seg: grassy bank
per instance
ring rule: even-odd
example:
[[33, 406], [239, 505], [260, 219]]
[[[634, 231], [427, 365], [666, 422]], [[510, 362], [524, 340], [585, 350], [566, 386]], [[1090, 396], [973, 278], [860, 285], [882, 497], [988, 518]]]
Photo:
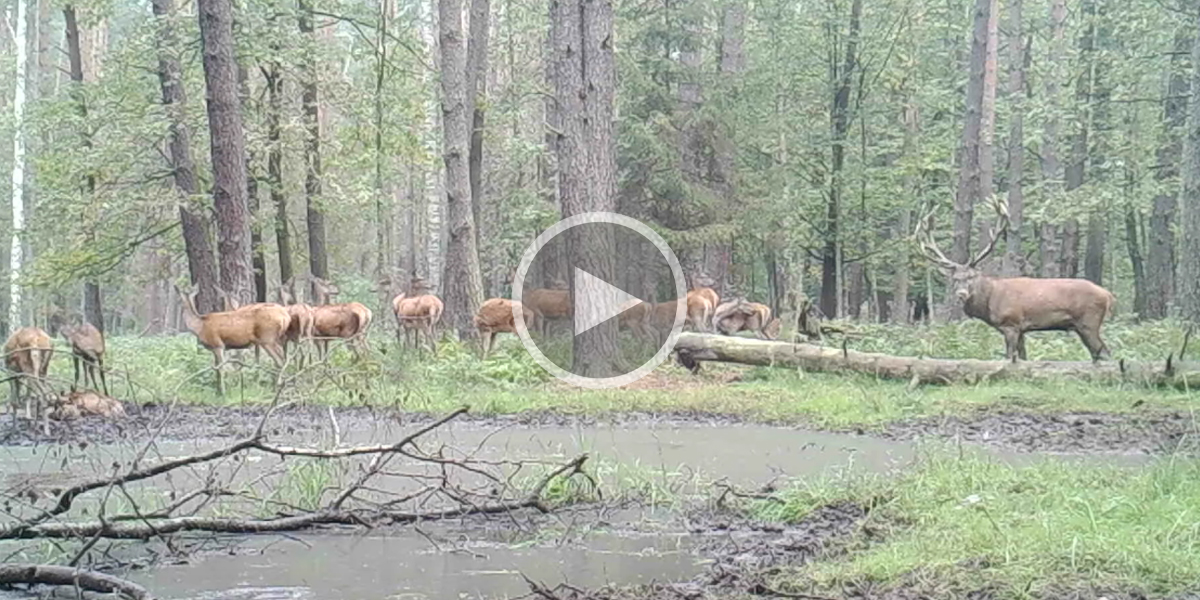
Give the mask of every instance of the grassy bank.
[[[374, 351], [370, 359], [356, 363], [345, 349], [337, 350], [327, 364], [305, 370], [289, 369], [288, 397], [305, 402], [336, 405], [367, 403], [410, 411], [441, 413], [467, 403], [478, 413], [509, 414], [542, 410], [596, 416], [627, 412], [674, 413], [710, 413], [771, 422], [809, 422], [828, 427], [870, 427], [906, 418], [960, 414], [986, 407], [1034, 411], [1096, 410], [1109, 412], [1190, 407], [1197, 393], [1126, 386], [1081, 385], [1071, 381], [1038, 386], [1012, 383], [909, 389], [904, 382], [883, 381], [868, 377], [801, 373], [793, 370], [708, 364], [698, 377], [668, 363], [652, 375], [624, 389], [593, 391], [567, 387], [549, 377], [511, 336], [502, 336], [500, 350], [481, 362], [474, 347], [445, 341], [434, 356], [399, 351], [385, 331], [378, 331], [372, 341]], [[251, 366], [227, 375], [228, 396], [223, 399], [215, 395], [210, 354], [198, 347], [190, 335], [168, 337], [111, 339], [109, 363], [117, 396], [142, 402], [179, 400], [189, 404], [264, 403], [273, 398], [270, 370]], [[1003, 353], [999, 336], [984, 324], [971, 321], [934, 327], [858, 326], [846, 345], [851, 348], [897, 354], [993, 358]], [[1143, 325], [1116, 323], [1106, 333], [1116, 355], [1136, 359], [1163, 358], [1182, 343], [1182, 328], [1171, 323]], [[1085, 350], [1072, 335], [1050, 333], [1030, 340], [1031, 357], [1073, 360], [1085, 358]], [[51, 374], [68, 379], [72, 370], [65, 356], [58, 356]], [[252, 363], [251, 352], [242, 359]]]
[[764, 502], [748, 507], [753, 516], [772, 521], [797, 522], [817, 506], [848, 501], [871, 507], [861, 531], [872, 531], [870, 538], [861, 533], [849, 542], [850, 552], [835, 555], [777, 577], [776, 586], [820, 593], [851, 589], [873, 589], [877, 593], [899, 587], [936, 597], [965, 597], [973, 591], [989, 590], [994, 598], [1057, 597], [1075, 591], [1104, 592], [1140, 592], [1156, 598], [1195, 590], [1200, 578], [1200, 529], [1195, 520], [1200, 511], [1200, 465], [1195, 461], [1165, 459], [1140, 471], [1046, 460], [1021, 469], [974, 457], [928, 457], [917, 469], [897, 479], [859, 477], [854, 479], [798, 485], [782, 494], [783, 502]]

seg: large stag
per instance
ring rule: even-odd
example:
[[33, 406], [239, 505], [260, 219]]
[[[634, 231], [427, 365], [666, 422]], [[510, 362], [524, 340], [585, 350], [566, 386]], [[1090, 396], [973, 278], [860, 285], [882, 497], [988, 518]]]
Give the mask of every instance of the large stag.
[[1105, 318], [1110, 315], [1116, 299], [1111, 292], [1089, 281], [1080, 279], [993, 278], [978, 270], [978, 264], [991, 253], [1008, 228], [1007, 204], [997, 200], [995, 207], [1000, 222], [983, 249], [965, 265], [951, 260], [937, 247], [932, 236], [932, 211], [919, 221], [915, 235], [925, 256], [947, 272], [956, 298], [962, 301], [965, 315], [983, 321], [1005, 335], [1006, 358], [1013, 361], [1026, 359], [1025, 334], [1031, 331], [1075, 331], [1096, 362], [1109, 356], [1109, 352], [1099, 333]]

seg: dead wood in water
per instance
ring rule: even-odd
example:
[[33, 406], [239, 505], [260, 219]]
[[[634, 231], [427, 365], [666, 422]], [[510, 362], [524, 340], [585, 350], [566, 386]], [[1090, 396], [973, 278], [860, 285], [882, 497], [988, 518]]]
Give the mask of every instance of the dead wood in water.
[[0, 569], [0, 585], [11, 585], [15, 584], [30, 585], [70, 586], [79, 590], [106, 594], [117, 593], [135, 600], [153, 600], [153, 595], [145, 588], [133, 582], [105, 574], [73, 567], [53, 565], [23, 564], [1, 564]]
[[999, 360], [915, 358], [853, 351], [847, 349], [715, 335], [683, 333], [674, 347], [684, 365], [695, 365], [702, 361], [728, 362], [751, 365], [796, 367], [813, 372], [848, 372], [868, 374], [881, 378], [932, 384], [976, 383], [983, 381], [1052, 381], [1075, 380], [1102, 383], [1134, 383], [1152, 386], [1166, 386], [1184, 389], [1200, 388], [1200, 363], [1108, 361], [1104, 362], [1026, 361], [1015, 363]]

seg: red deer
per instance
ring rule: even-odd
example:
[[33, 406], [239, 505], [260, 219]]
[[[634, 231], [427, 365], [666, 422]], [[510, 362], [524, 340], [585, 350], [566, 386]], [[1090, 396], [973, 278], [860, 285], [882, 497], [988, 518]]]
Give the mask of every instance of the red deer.
[[242, 349], [251, 347], [262, 348], [273, 360], [279, 368], [283, 367], [285, 360], [284, 342], [291, 317], [282, 306], [267, 303], [246, 307], [233, 311], [219, 312], [200, 315], [195, 308], [194, 294], [189, 294], [177, 286], [183, 306], [183, 315], [186, 326], [197, 338], [201, 345], [213, 353], [218, 391], [223, 397], [225, 392], [222, 368], [225, 350]]
[[[633, 331], [635, 335], [644, 339], [652, 340], [660, 345], [668, 336], [675, 322], [677, 307], [677, 300], [652, 304], [644, 302], [637, 302], [619, 314], [619, 326]], [[701, 299], [702, 303], [707, 304], [707, 299]]]
[[[107, 397], [108, 391], [104, 366], [104, 358], [106, 350], [105, 339], [101, 332], [92, 324], [85, 321], [78, 325], [65, 324], [60, 328], [60, 332], [71, 345], [74, 374], [72, 388], [73, 392], [78, 386], [82, 368], [83, 379], [85, 384], [90, 380], [94, 390], [101, 390]], [[97, 380], [97, 371], [99, 375], [99, 384]]]
[[73, 391], [60, 397], [58, 404], [50, 414], [50, 418], [60, 421], [73, 420], [83, 416], [94, 415], [110, 419], [122, 418], [126, 416], [126, 412], [121, 402], [106, 395], [101, 395], [93, 391], [78, 392]]
[[291, 320], [286, 334], [287, 343], [295, 347], [302, 366], [305, 361], [305, 353], [303, 349], [303, 344], [310, 343], [314, 340], [314, 308], [308, 304], [296, 302], [294, 293], [293, 280], [289, 279], [279, 289], [280, 302], [288, 312]]
[[719, 303], [719, 297], [711, 287], [698, 287], [689, 291], [686, 298], [687, 304], [687, 320], [697, 331], [706, 332], [711, 330], [710, 326], [714, 312]]
[[491, 298], [482, 304], [474, 318], [474, 323], [480, 334], [482, 345], [482, 358], [485, 359], [493, 347], [495, 338], [498, 333], [510, 333], [517, 334], [517, 330], [514, 315], [514, 307], [519, 307], [522, 313], [526, 328], [533, 329], [536, 325], [536, 315], [530, 308], [512, 300], [501, 298]]
[[328, 357], [328, 345], [330, 340], [335, 338], [347, 340], [349, 345], [359, 358], [369, 349], [366, 336], [373, 317], [372, 311], [363, 304], [356, 302], [337, 304], [328, 304], [332, 297], [340, 294], [340, 290], [335, 284], [314, 276], [312, 280], [316, 294], [316, 305], [313, 309], [314, 324], [313, 328], [320, 359]]
[[758, 302], [748, 302], [743, 299], [739, 298], [720, 305], [714, 312], [713, 321], [713, 326], [716, 331], [726, 335], [732, 335], [742, 331], [753, 331], [759, 337], [763, 339], [776, 339], [781, 325], [779, 319], [771, 319], [771, 308]]
[[560, 280], [554, 282], [551, 288], [541, 288], [529, 290], [522, 294], [522, 303], [534, 312], [542, 334], [545, 334], [550, 320], [569, 319], [573, 314], [573, 309], [571, 301], [570, 292], [566, 290], [566, 284]]
[[[420, 349], [422, 335], [428, 341], [434, 353], [437, 349], [435, 331], [444, 310], [444, 303], [437, 296], [426, 293], [423, 280], [414, 279], [408, 295], [401, 293], [392, 300], [393, 312], [397, 322], [397, 343], [407, 347], [411, 344], [415, 348]], [[401, 338], [402, 330], [404, 338], [402, 343]]]
[[17, 330], [9, 337], [4, 346], [5, 365], [10, 374], [10, 385], [13, 416], [15, 421], [19, 402], [23, 394], [25, 401], [26, 418], [35, 419], [42, 413], [37, 396], [40, 392], [40, 384], [46, 377], [52, 352], [52, 342], [46, 332], [36, 327], [24, 327]]
[[915, 235], [925, 256], [947, 272], [956, 298], [962, 301], [965, 315], [983, 321], [1005, 335], [1006, 360], [1026, 359], [1025, 334], [1031, 331], [1075, 331], [1095, 362], [1109, 357], [1109, 351], [1099, 334], [1105, 318], [1111, 314], [1116, 299], [1111, 292], [1089, 281], [1080, 279], [996, 278], [982, 273], [977, 267], [994, 249], [1008, 227], [1007, 204], [998, 200], [996, 207], [1000, 222], [983, 249], [965, 265], [947, 258], [934, 243], [931, 232], [932, 212], [919, 221]]

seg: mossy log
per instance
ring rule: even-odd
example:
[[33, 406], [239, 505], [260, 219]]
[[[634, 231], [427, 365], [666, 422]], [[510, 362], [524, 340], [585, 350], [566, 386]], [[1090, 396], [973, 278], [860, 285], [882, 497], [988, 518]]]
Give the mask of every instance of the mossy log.
[[1200, 362], [1180, 363], [1167, 356], [1163, 361], [1103, 361], [1098, 363], [1061, 361], [1022, 361], [1015, 363], [1003, 360], [920, 358], [861, 352], [840, 348], [708, 334], [684, 333], [678, 339], [675, 349], [682, 364], [695, 369], [703, 360], [753, 365], [791, 367], [814, 372], [853, 372], [889, 379], [909, 381], [913, 384], [971, 384], [984, 381], [1023, 381], [1030, 382], [1071, 380], [1101, 383], [1133, 383], [1151, 386], [1166, 386], [1184, 389], [1200, 389]]

